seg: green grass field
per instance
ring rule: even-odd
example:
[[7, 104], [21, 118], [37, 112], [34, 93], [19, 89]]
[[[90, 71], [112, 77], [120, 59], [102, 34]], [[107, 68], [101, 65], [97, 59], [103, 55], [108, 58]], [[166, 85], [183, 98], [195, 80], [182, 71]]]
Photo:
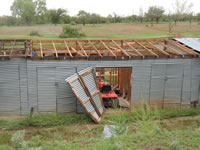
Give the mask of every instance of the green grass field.
[[[191, 28], [188, 22], [180, 22], [173, 28], [172, 33], [168, 33], [168, 24], [166, 23], [155, 24], [152, 26], [148, 23], [138, 24], [140, 23], [130, 23], [108, 24], [101, 24], [93, 25], [87, 24], [87, 25], [83, 27], [82, 25], [77, 25], [73, 26], [76, 27], [80, 28], [82, 32], [86, 34], [86, 37], [82, 37], [85, 39], [99, 39], [97, 38], [106, 39], [111, 38], [124, 39], [128, 39], [133, 38], [137, 39], [146, 38], [150, 38], [171, 37], [200, 37], [200, 25], [199, 25], [195, 22], [193, 22]], [[5, 27], [0, 27], [0, 39], [12, 39], [21, 38], [42, 39], [58, 39], [59, 34], [62, 32], [62, 26], [64, 25], [36, 25], [38, 26]], [[31, 36], [28, 34], [32, 31], [38, 31], [41, 36]]]
[[[56, 114], [36, 115], [16, 118], [10, 117], [10, 119], [0, 118], [0, 150], [25, 150], [29, 149], [34, 150], [38, 149], [43, 150], [52, 150], [56, 149], [63, 150], [118, 150], [130, 149], [139, 150], [161, 150], [165, 149], [174, 150], [200, 150], [200, 108], [187, 108], [182, 109], [178, 108], [167, 108], [163, 109], [155, 108], [151, 108], [145, 104], [137, 108], [133, 108], [131, 111], [121, 110], [107, 110], [100, 124], [94, 124], [87, 114], [64, 114], [66, 115]], [[116, 128], [111, 128], [112, 133], [114, 133], [118, 136], [105, 139], [102, 138], [103, 129], [105, 124], [112, 124], [116, 126]]]

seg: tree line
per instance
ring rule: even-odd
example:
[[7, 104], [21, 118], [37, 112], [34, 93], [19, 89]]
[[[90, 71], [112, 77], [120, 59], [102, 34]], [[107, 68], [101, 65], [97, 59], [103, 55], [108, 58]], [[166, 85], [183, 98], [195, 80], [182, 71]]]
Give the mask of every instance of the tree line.
[[144, 10], [140, 6], [138, 15], [135, 14], [127, 16], [120, 16], [115, 13], [111, 14], [106, 17], [100, 15], [96, 13], [90, 13], [83, 10], [80, 10], [76, 16], [70, 16], [67, 9], [61, 9], [63, 8], [55, 9], [47, 9], [46, 0], [15, 0], [10, 8], [12, 15], [10, 16], [0, 16], [0, 25], [6, 25], [10, 26], [15, 25], [22, 25], [45, 24], [73, 24], [71, 25], [79, 24], [83, 24], [83, 26], [86, 24], [94, 24], [117, 23], [121, 23], [138, 22], [142, 23], [144, 22], [159, 23], [160, 21], [165, 22], [169, 22], [169, 28], [177, 24], [178, 21], [188, 21], [191, 25], [192, 21], [197, 21], [200, 25], [200, 13], [194, 15], [192, 11], [193, 4], [188, 2], [187, 0], [176, 0], [173, 4], [173, 11], [169, 11], [167, 15], [165, 12], [167, 11], [161, 6], [150, 6], [147, 12], [142, 11]]

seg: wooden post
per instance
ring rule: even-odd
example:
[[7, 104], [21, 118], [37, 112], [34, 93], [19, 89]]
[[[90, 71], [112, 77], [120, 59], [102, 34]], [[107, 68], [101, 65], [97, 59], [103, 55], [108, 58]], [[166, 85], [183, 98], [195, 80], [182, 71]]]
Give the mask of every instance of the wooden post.
[[128, 101], [132, 100], [131, 99], [131, 68], [128, 68]]
[[120, 68], [118, 68], [118, 89], [120, 86]]
[[123, 75], [123, 68], [120, 68], [120, 95], [124, 94], [123, 93], [123, 80], [124, 82]]
[[116, 67], [115, 69], [115, 73], [114, 71], [115, 75], [115, 86], [117, 86], [117, 71], [116, 73], [117, 69]]
[[116, 68], [112, 68], [112, 78], [113, 84], [111, 85], [115, 86], [115, 81], [114, 76], [115, 78], [114, 69]]
[[109, 72], [110, 80], [110, 85], [112, 85], [112, 79], [111, 72], [112, 74], [111, 69], [112, 68], [109, 68]]
[[122, 94], [126, 96], [127, 92], [127, 68], [124, 68], [123, 71], [124, 82], [122, 83], [124, 84], [123, 88], [123, 92], [125, 92]]

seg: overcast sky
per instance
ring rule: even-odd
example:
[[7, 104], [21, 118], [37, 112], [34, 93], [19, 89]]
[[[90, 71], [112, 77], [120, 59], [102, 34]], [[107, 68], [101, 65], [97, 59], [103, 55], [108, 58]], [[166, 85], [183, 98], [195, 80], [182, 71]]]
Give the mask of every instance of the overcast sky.
[[[92, 12], [100, 14], [103, 16], [107, 16], [109, 14], [116, 13], [119, 15], [125, 15], [123, 16], [134, 14], [138, 14], [140, 6], [141, 7], [142, 7], [145, 13], [146, 10], [147, 12], [148, 7], [154, 5], [162, 6], [166, 9], [167, 13], [170, 8], [173, 12], [173, 8], [172, 4], [176, 0], [47, 0], [47, 7], [50, 8], [64, 8], [68, 9], [70, 15], [75, 15], [77, 14], [79, 10], [84, 10], [88, 12], [93, 13]], [[10, 10], [10, 6], [11, 6], [14, 0], [0, 0], [0, 15], [9, 15], [11, 14]], [[192, 9], [194, 13], [200, 12], [200, 0], [188, 0], [188, 1], [193, 3], [193, 9]]]

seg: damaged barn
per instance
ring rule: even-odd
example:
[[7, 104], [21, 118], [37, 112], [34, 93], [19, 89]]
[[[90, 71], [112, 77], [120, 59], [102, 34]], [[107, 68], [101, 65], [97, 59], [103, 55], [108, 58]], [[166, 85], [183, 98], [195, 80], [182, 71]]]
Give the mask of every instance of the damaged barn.
[[33, 107], [35, 112], [80, 112], [84, 111], [82, 104], [78, 101], [69, 84], [65, 83], [65, 79], [80, 72], [86, 68], [91, 67], [95, 72], [95, 76], [97, 83], [106, 81], [114, 88], [118, 89], [120, 99], [121, 103], [125, 102], [129, 107], [142, 101], [146, 101], [150, 104], [160, 105], [164, 107], [171, 105], [181, 106], [190, 104], [195, 101], [199, 102], [200, 80], [200, 63], [198, 49], [194, 49], [178, 41], [178, 39], [150, 39], [146, 40], [32, 40], [0, 40], [0, 114], [28, 114]]

